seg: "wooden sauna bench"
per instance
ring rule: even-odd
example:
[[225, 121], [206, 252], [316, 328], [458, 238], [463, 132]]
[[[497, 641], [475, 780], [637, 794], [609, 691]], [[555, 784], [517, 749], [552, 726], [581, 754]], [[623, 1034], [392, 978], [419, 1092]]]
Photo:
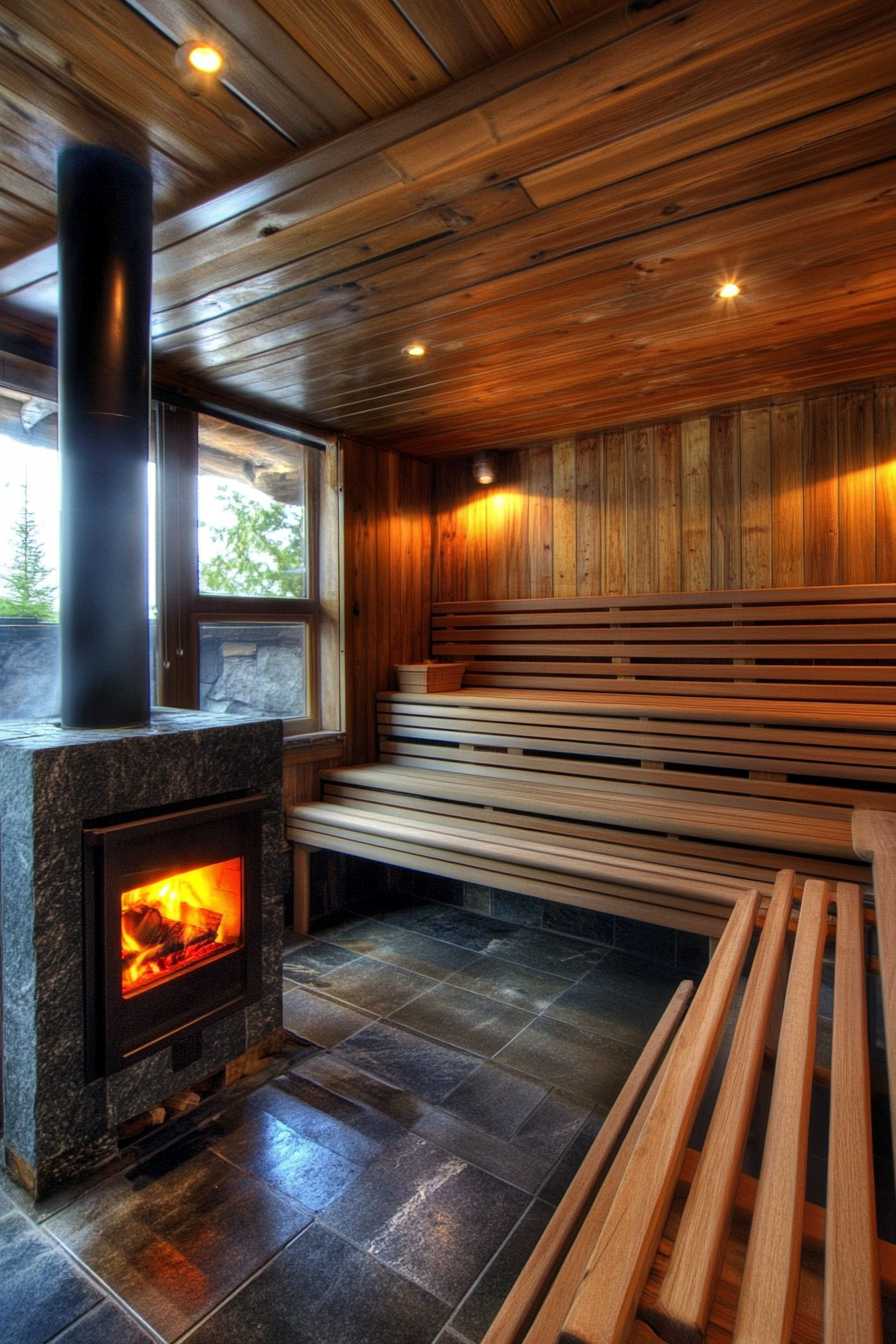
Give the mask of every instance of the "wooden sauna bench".
[[778, 869], [792, 866], [800, 876], [868, 884], [869, 868], [852, 852], [851, 819], [853, 808], [896, 809], [896, 585], [599, 598], [436, 604], [433, 617], [433, 653], [469, 663], [462, 691], [438, 694], [385, 692], [378, 695], [379, 764], [323, 771], [323, 800], [287, 810], [287, 834], [296, 844], [297, 891], [307, 886], [307, 849], [328, 848], [412, 868], [717, 936], [745, 882], [768, 895]]
[[[896, 1296], [896, 1246], [877, 1241], [862, 898], [857, 884], [806, 882], [792, 940], [794, 873], [779, 873], [748, 978], [738, 984], [760, 901], [756, 891], [741, 896], [689, 1008], [690, 984], [681, 985], [609, 1115], [599, 1135], [482, 1343], [487, 1344], [725, 1344], [881, 1344], [882, 1291]], [[833, 921], [836, 941], [826, 1210], [805, 1202], [808, 1136], [822, 952]], [[859, 841], [875, 858], [879, 930], [896, 916], [896, 818], [860, 812]], [[759, 1182], [741, 1172], [755, 1107], [762, 1070], [769, 1084]], [[711, 1115], [701, 1153], [687, 1146], [708, 1083]], [[889, 1068], [896, 1053], [894, 1003], [884, 1003]], [[882, 976], [895, 975], [896, 942], [882, 949]]]

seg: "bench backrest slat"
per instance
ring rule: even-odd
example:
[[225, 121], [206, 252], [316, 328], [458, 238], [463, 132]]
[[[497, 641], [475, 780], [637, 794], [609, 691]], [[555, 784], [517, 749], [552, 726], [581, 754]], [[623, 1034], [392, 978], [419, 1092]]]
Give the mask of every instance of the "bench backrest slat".
[[778, 590], [747, 590], [690, 594], [647, 594], [568, 599], [525, 599], [434, 604], [432, 644], [434, 656], [469, 661], [465, 682], [470, 686], [539, 689], [722, 695], [735, 698], [752, 697], [888, 701], [896, 684], [896, 584]]

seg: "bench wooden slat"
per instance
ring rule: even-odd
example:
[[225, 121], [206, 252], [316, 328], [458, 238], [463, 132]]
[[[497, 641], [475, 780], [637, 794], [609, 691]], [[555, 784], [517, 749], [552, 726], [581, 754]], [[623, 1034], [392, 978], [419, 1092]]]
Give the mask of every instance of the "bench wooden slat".
[[735, 1029], [730, 1054], [706, 1139], [660, 1294], [648, 1318], [661, 1335], [684, 1344], [702, 1344], [733, 1207], [763, 1061], [767, 1030], [792, 904], [794, 874], [783, 870], [778, 876]]
[[[462, 614], [458, 612], [442, 613], [436, 604], [433, 616], [433, 629], [490, 627], [503, 628], [522, 624], [534, 627], [558, 624], [558, 614], [562, 612], [562, 624], [570, 626], [595, 624], [635, 627], [646, 624], [681, 626], [694, 623], [721, 624], [724, 613], [744, 624], [774, 620], [790, 623], [806, 622], [808, 609], [803, 605], [783, 604], [779, 606], [764, 604], [757, 607], [717, 607], [701, 608], [688, 605], [687, 595], [679, 594], [680, 607], [613, 610], [593, 606], [575, 609], [560, 606], [545, 610], [518, 610], [494, 612], [477, 609]], [[811, 618], [818, 622], [838, 622], [848, 617], [858, 627], [860, 622], [889, 621], [892, 616], [892, 605], [884, 602], [852, 603], [820, 602], [810, 608]]]
[[832, 1055], [825, 1262], [824, 1344], [854, 1340], [880, 1344], [882, 1335], [871, 1118], [863, 920], [860, 893], [855, 884], [839, 883], [836, 890], [837, 921]]
[[700, 665], [700, 680], [689, 680], [682, 674], [682, 666], [650, 667], [650, 677], [636, 677], [646, 669], [635, 665], [605, 665], [588, 666], [584, 662], [570, 665], [564, 674], [562, 666], [554, 673], [531, 675], [533, 664], [521, 662], [518, 667], [508, 666], [506, 670], [486, 676], [476, 664], [465, 675], [465, 684], [474, 687], [552, 692], [601, 693], [614, 689], [648, 695], [669, 695], [673, 688], [677, 697], [716, 697], [723, 693], [733, 699], [753, 699], [766, 697], [777, 702], [785, 700], [817, 702], [820, 696], [831, 702], [854, 702], [858, 693], [868, 702], [890, 707], [893, 700], [893, 687], [896, 677], [891, 669], [873, 670], [866, 675], [864, 669], [822, 667], [785, 684], [776, 673], [768, 677], [760, 665], [746, 669], [736, 666]]
[[464, 751], [456, 747], [435, 742], [420, 743], [409, 740], [383, 738], [380, 744], [380, 757], [383, 762], [413, 768], [480, 771], [489, 767], [493, 778], [496, 766], [502, 771], [525, 771], [528, 778], [534, 778], [532, 771], [561, 778], [575, 775], [581, 785], [593, 780], [624, 781], [647, 786], [654, 785], [704, 791], [709, 787], [720, 793], [798, 800], [829, 804], [851, 805], [857, 808], [893, 808], [894, 795], [886, 791], [764, 779], [755, 779], [717, 774], [710, 777], [695, 770], [666, 771], [605, 761], [545, 756], [534, 758], [521, 757], [487, 749]]
[[[778, 639], [767, 646], [757, 643], [684, 643], [674, 646], [675, 657], [695, 662], [701, 659], [749, 659], [766, 657], [771, 647], [777, 659], [812, 659], [832, 660], [849, 658], [850, 663], [867, 659], [892, 661], [896, 656], [896, 643], [842, 645], [817, 642], [802, 644], [783, 641], [779, 630]], [[596, 657], [592, 649], [585, 649], [585, 641], [575, 644], [568, 641], [539, 643], [531, 639], [527, 642], [490, 643], [487, 647], [490, 657], [541, 657], [568, 658], [578, 656]], [[621, 657], [651, 659], [670, 658], [670, 647], [658, 642], [639, 644], [635, 650], [631, 643], [618, 641], [601, 646], [601, 658]], [[474, 657], [481, 646], [468, 640], [438, 641], [439, 652], [455, 658]], [[651, 667], [648, 663], [643, 670], [649, 673]]]
[[775, 1074], [765, 1147], [733, 1338], [735, 1344], [789, 1344], [797, 1297], [809, 1117], [821, 962], [824, 947], [830, 891], [826, 883], [811, 880], [804, 889], [779, 1038]]
[[533, 1320], [547, 1293], [559, 1262], [567, 1253], [619, 1144], [629, 1130], [653, 1078], [683, 1017], [694, 990], [693, 981], [683, 981], [678, 987], [642, 1051], [633, 1069], [605, 1119], [595, 1140], [551, 1218], [528, 1262], [526, 1275], [518, 1280], [505, 1299], [482, 1344], [517, 1344]]
[[690, 739], [716, 741], [723, 732], [726, 742], [750, 745], [760, 742], [764, 747], [779, 746], [796, 755], [808, 748], [824, 748], [833, 759], [850, 752], [858, 752], [860, 760], [874, 761], [878, 754], [896, 752], [896, 733], [861, 733], [808, 728], [802, 724], [786, 728], [765, 724], [720, 724], [694, 721], [682, 713], [677, 719], [653, 717], [646, 708], [637, 716], [621, 717], [606, 713], [597, 718], [562, 711], [540, 712], [504, 708], [500, 704], [477, 707], [431, 704], [425, 699], [413, 704], [379, 705], [378, 720], [385, 725], [417, 725], [447, 729], [455, 726], [466, 731], [475, 731], [483, 725], [496, 726], [518, 733], [534, 727], [547, 729], [550, 735], [576, 732], [597, 743], [607, 740], [628, 740], [634, 735], [640, 740], [668, 741], [673, 744]]
[[440, 601], [433, 604], [433, 615], [446, 616], [472, 611], [495, 612], [522, 610], [625, 610], [679, 608], [686, 607], [728, 609], [735, 607], [749, 608], [764, 604], [772, 608], [778, 605], [797, 604], [804, 611], [818, 603], [854, 603], [896, 600], [896, 584], [883, 584], [814, 586], [773, 589], [715, 590], [653, 594], [616, 594], [593, 597], [559, 598], [501, 599], [470, 601]]
[[[669, 718], [691, 722], [776, 724], [839, 729], [896, 732], [896, 711], [891, 704], [883, 708], [865, 703], [811, 703], [760, 699], [753, 702], [709, 694], [683, 701], [681, 695], [668, 693], [651, 695], [619, 689], [569, 693], [553, 690], [529, 692], [500, 687], [485, 689], [466, 685], [458, 691], [427, 694], [427, 704], [450, 707], [464, 705], [474, 708], [494, 706], [501, 709], [542, 712], [548, 709], [591, 717], [608, 715], [640, 717], [646, 713], [656, 719]], [[419, 704], [419, 693], [393, 691], [377, 693], [377, 702], [395, 704]]]
[[603, 878], [616, 884], [651, 888], [684, 897], [698, 896], [727, 905], [734, 905], [742, 885], [696, 871], [686, 873], [658, 863], [649, 864], [600, 854], [587, 855], [563, 845], [514, 837], [512, 841], [448, 826], [442, 821], [430, 823], [421, 819], [413, 823], [330, 804], [304, 804], [290, 811], [297, 823], [287, 822], [288, 833], [302, 844], [316, 832], [351, 831], [396, 841], [498, 860], [510, 864], [524, 862], [528, 866], [566, 875], [572, 878]]
[[639, 624], [627, 626], [622, 634], [618, 624], [573, 622], [556, 618], [552, 620], [526, 621], [519, 624], [506, 622], [499, 626], [450, 624], [446, 627], [433, 625], [433, 642], [440, 644], [465, 643], [513, 644], [519, 641], [550, 644], [556, 641], [558, 629], [563, 630], [566, 640], [572, 638], [584, 645], [616, 644], [622, 642], [635, 649], [642, 643], [678, 645], [689, 644], [741, 644], [748, 640], [753, 645], [767, 643], [777, 645], [785, 634], [788, 645], [815, 647], [821, 638], [829, 646], [847, 644], [849, 651], [860, 648], [857, 658], [878, 656], [877, 649], [889, 647], [893, 637], [892, 621], [862, 624], [820, 623], [813, 625], [784, 621], [777, 625], [716, 620], [699, 624]]
[[[378, 788], [376, 781], [343, 782], [323, 780], [324, 801], [367, 810], [404, 815], [437, 816], [506, 828], [508, 833], [536, 833], [569, 838], [586, 849], [693, 868], [697, 866], [735, 878], [748, 875], [765, 885], [787, 853], [786, 836], [773, 826], [763, 838], [756, 818], [751, 819], [756, 831], [753, 843], [759, 838], [776, 845], [774, 851], [750, 848], [746, 829], [740, 829], [741, 844], [731, 845], [731, 832], [717, 843], [693, 837], [709, 834], [714, 828], [701, 817], [701, 824], [680, 824], [671, 808], [664, 819], [671, 829], [665, 836], [654, 832], [664, 821], [661, 813], [651, 822], [654, 829], [641, 818], [628, 816], [624, 811], [610, 819], [616, 826], [589, 817], [587, 826], [576, 822], [575, 816], [588, 814], [571, 807], [568, 821], [558, 806], [556, 817], [547, 804], [533, 799], [527, 811], [526, 801], [506, 796], [499, 786], [485, 807], [474, 799], [468, 804], [458, 802], [448, 790], [430, 799], [425, 788], [411, 782], [402, 790]], [[834, 862], [820, 853], [837, 852], [829, 845], [813, 850], [804, 843], [805, 854], [792, 853], [786, 866], [805, 874], [870, 884], [870, 873], [860, 863]], [[711, 818], [721, 837], [725, 836], [724, 821]]]
[[[888, 812], [857, 810], [853, 818], [853, 843], [858, 856], [872, 863], [885, 1032], [890, 1098], [896, 1100], [896, 815]], [[896, 1122], [892, 1126], [894, 1162], [896, 1162]]]
[[749, 892], [738, 901], [687, 1016], [670, 1051], [669, 1062], [651, 1112], [625, 1170], [615, 1198], [560, 1336], [565, 1344], [622, 1344], [635, 1312], [679, 1176], [688, 1139], [732, 1001], [754, 925], [759, 899], [757, 892]]

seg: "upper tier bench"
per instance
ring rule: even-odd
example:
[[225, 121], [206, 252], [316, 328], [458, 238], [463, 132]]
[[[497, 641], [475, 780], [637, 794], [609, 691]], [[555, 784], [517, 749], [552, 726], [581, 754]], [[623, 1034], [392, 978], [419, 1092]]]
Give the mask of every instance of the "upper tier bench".
[[[896, 810], [896, 717], [894, 713], [896, 584], [861, 587], [439, 604], [433, 610], [433, 652], [470, 662], [463, 691], [444, 694], [381, 693], [378, 698], [381, 764], [326, 771], [322, 804], [305, 804], [287, 814], [287, 835], [301, 846], [337, 849], [404, 866], [717, 935], [745, 882], [767, 895], [780, 867], [794, 868], [800, 876], [868, 884], [870, 873], [852, 851], [851, 818], [854, 807]], [[303, 857], [299, 850], [296, 870], [301, 891]]]

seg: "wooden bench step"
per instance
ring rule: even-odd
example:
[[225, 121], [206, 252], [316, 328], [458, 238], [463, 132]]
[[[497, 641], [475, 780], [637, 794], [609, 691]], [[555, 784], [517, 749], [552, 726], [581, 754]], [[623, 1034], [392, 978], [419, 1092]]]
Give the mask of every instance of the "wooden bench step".
[[394, 793], [406, 798], [419, 797], [498, 808], [505, 811], [617, 825], [640, 830], [726, 841], [766, 849], [853, 859], [851, 816], [845, 812], [836, 819], [777, 813], [740, 806], [719, 806], [710, 794], [695, 800], [676, 798], [672, 790], [659, 797], [643, 796], [637, 789], [595, 792], [564, 785], [547, 786], [516, 780], [463, 779], [449, 773], [409, 770], [377, 765], [329, 770], [322, 775], [327, 785], [339, 783], [359, 789], [367, 788]]

